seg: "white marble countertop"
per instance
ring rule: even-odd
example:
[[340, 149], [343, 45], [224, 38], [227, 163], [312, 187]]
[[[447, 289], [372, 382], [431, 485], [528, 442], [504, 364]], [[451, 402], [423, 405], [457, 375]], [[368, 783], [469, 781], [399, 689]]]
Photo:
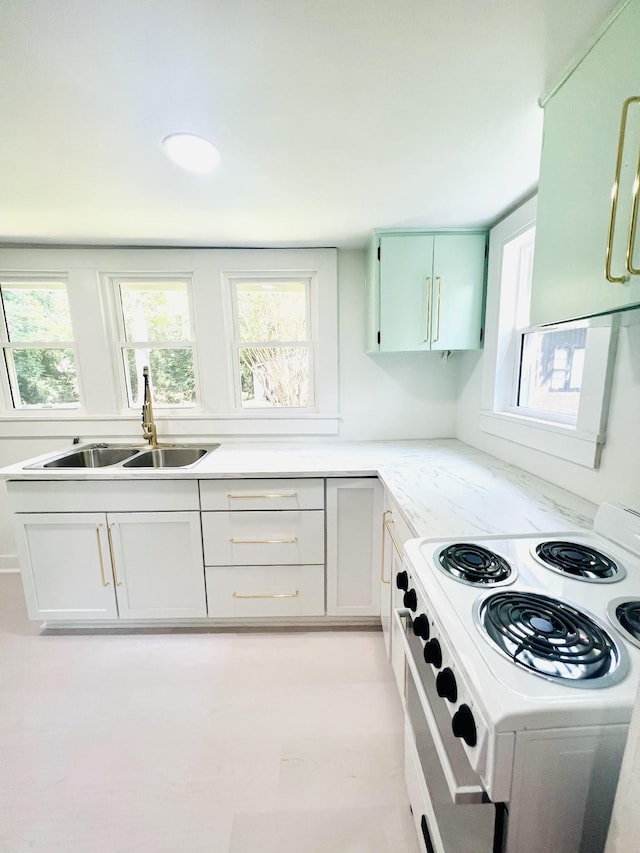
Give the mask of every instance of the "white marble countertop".
[[24, 467], [56, 454], [50, 453], [0, 470], [0, 476], [7, 480], [69, 480], [198, 479], [306, 476], [378, 476], [391, 493], [410, 528], [416, 536], [470, 536], [476, 534], [512, 534], [542, 531], [551, 533], [591, 527], [596, 509], [595, 505], [569, 492], [456, 440], [360, 442], [261, 442], [225, 443], [195, 466], [188, 469], [128, 469], [117, 466], [99, 469], [41, 469]]

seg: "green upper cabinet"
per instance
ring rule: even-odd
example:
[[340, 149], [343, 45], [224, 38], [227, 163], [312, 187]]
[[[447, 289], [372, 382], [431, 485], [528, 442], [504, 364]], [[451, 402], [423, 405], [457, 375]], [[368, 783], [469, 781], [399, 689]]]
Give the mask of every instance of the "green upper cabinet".
[[487, 234], [483, 232], [376, 232], [369, 244], [367, 258], [366, 308], [367, 314], [366, 344], [368, 352], [384, 352], [475, 349], [481, 347], [484, 301]]
[[[623, 104], [627, 98], [640, 95], [640, 0], [632, 0], [622, 10], [590, 51], [545, 105], [543, 145], [539, 189], [531, 306], [531, 323], [536, 325], [587, 317], [626, 309], [640, 304], [640, 274], [629, 274], [626, 265], [632, 215], [632, 194], [640, 144], [640, 102], [630, 106], [625, 134], [622, 139], [617, 213], [611, 241], [610, 276], [624, 281], [609, 281], [604, 270], [609, 236], [612, 189], [618, 156]], [[636, 240], [630, 258], [630, 266], [640, 267], [640, 240]]]

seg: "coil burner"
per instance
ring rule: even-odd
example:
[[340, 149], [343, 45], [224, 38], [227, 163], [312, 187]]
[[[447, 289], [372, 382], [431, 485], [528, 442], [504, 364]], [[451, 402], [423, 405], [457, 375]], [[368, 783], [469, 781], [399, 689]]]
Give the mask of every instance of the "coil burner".
[[636, 598], [619, 598], [611, 601], [607, 607], [607, 614], [612, 623], [620, 632], [627, 641], [640, 648], [640, 599]]
[[589, 616], [567, 603], [538, 594], [525, 592], [506, 591], [491, 595], [480, 602], [477, 609], [477, 620], [489, 640], [505, 655], [517, 664], [543, 677], [582, 687], [605, 687], [624, 676], [620, 650], [605, 630]]
[[560, 541], [554, 540], [540, 543], [535, 548], [535, 555], [542, 564], [553, 571], [581, 580], [604, 583], [616, 581], [622, 579], [625, 575], [625, 570], [613, 560], [601, 552], [590, 546], [578, 542]]
[[438, 556], [438, 563], [442, 570], [458, 581], [472, 585], [493, 585], [512, 581], [515, 576], [509, 563], [501, 556], [479, 545], [467, 543], [454, 543], [441, 550]]

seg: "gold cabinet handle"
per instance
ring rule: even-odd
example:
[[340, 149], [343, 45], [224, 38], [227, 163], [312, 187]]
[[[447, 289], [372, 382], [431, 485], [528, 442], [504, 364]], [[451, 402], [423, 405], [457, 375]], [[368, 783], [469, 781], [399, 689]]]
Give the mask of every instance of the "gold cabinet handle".
[[[631, 104], [639, 100], [635, 97], [630, 97], [624, 101], [622, 112], [618, 142], [618, 147], [614, 179], [611, 194], [611, 204], [605, 261], [605, 275], [608, 282], [615, 283], [624, 283], [629, 280], [629, 276], [613, 276], [611, 272], [612, 254], [612, 248], [616, 222], [619, 188], [623, 159], [623, 153], [628, 113]], [[627, 258], [630, 252], [627, 248]], [[632, 215], [632, 228], [634, 219]]]
[[[385, 561], [386, 554], [385, 550], [387, 525], [387, 517], [392, 515], [392, 511], [388, 510], [383, 513], [382, 537], [381, 552], [381, 566], [380, 579], [383, 584], [390, 584], [392, 580], [388, 580], [384, 577]], [[389, 523], [393, 524], [392, 519]]]
[[101, 577], [103, 588], [110, 585], [106, 578], [102, 550], [102, 546], [101, 529], [103, 526], [102, 522], [96, 526], [96, 531], [98, 543], [98, 549], [100, 568]]
[[234, 591], [232, 596], [237, 599], [278, 599], [295, 598], [299, 596], [299, 590], [296, 589], [293, 593], [262, 594], [241, 594]]
[[403, 555], [402, 548], [395, 537], [393, 530], [394, 522], [392, 518], [386, 518], [387, 515], [392, 515], [392, 511], [388, 510], [384, 512], [384, 526], [390, 537], [395, 551], [400, 559], [403, 560]]
[[426, 278], [427, 288], [427, 300], [426, 325], [424, 342], [427, 343], [430, 339], [431, 317], [431, 308], [432, 286], [432, 280], [431, 276]]
[[120, 586], [123, 584], [119, 579], [117, 570], [117, 566], [115, 556], [112, 533], [112, 528], [116, 525], [111, 523], [107, 528], [109, 547], [114, 577], [116, 586]]
[[271, 494], [260, 493], [262, 494], [238, 494], [228, 493], [227, 498], [232, 500], [253, 499], [278, 499], [293, 498], [297, 496], [297, 492], [295, 491], [285, 493]]
[[[638, 217], [640, 177], [640, 146], [639, 148], [632, 194], [632, 209], [629, 230], [629, 236], [626, 253], [626, 270], [632, 275], [640, 275], [640, 269], [633, 266], [633, 254], [635, 245]], [[637, 96], [629, 99], [624, 103], [633, 104], [640, 104], [640, 97]]]
[[440, 276], [436, 276], [436, 280], [438, 284], [437, 307], [436, 334], [433, 340], [433, 344], [434, 343], [438, 342], [440, 337], [440, 327], [441, 305], [441, 299], [442, 279]]
[[296, 536], [291, 538], [273, 539], [259, 539], [255, 540], [251, 539], [242, 539], [230, 538], [229, 541], [232, 544], [295, 544], [298, 540]]

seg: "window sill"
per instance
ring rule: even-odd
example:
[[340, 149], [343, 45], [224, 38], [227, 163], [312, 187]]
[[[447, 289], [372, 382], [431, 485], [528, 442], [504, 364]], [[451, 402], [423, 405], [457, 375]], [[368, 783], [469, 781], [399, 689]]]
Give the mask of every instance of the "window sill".
[[505, 412], [481, 411], [480, 416], [480, 427], [482, 431], [511, 442], [554, 456], [581, 466], [593, 469], [599, 467], [601, 451], [604, 441], [604, 436], [579, 430], [574, 426], [555, 423]]
[[[156, 413], [159, 437], [167, 436], [174, 440], [208, 437], [311, 436], [336, 436], [339, 431], [340, 417], [336, 415], [269, 413], [252, 413], [248, 415], [228, 414], [215, 415], [203, 413], [165, 416]], [[140, 416], [131, 414], [116, 416], [72, 414], [50, 411], [36, 415], [19, 413], [0, 417], [0, 438], [72, 438], [78, 435], [82, 438], [108, 437], [129, 439], [140, 434]]]

